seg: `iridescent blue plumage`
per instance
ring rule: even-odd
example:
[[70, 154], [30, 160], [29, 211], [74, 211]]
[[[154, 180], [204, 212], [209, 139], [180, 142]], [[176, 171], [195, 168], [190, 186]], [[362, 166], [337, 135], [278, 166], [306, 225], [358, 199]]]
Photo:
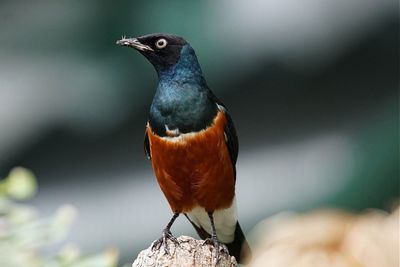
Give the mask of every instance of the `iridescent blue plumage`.
[[209, 89], [203, 76], [202, 71], [194, 51], [188, 43], [182, 47], [177, 64], [166, 66], [160, 66], [153, 64], [157, 71], [159, 78], [159, 84], [151, 106], [149, 117], [149, 122], [152, 128], [158, 135], [166, 136], [166, 126], [170, 129], [179, 129], [179, 133], [185, 133], [198, 131], [204, 129], [211, 124], [217, 112], [217, 107], [213, 95]]

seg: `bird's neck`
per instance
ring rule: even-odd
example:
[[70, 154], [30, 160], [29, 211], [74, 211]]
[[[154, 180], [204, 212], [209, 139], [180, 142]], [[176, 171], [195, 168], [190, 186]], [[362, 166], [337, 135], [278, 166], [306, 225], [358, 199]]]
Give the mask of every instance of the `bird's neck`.
[[182, 48], [180, 57], [178, 61], [175, 65], [165, 68], [156, 68], [159, 76], [159, 83], [151, 107], [149, 117], [149, 122], [154, 132], [161, 136], [166, 136], [166, 125], [171, 129], [178, 129], [180, 133], [196, 132], [206, 128], [211, 124], [216, 114], [217, 105], [211, 99], [211, 92], [207, 86], [200, 67], [193, 49], [189, 45]]
[[173, 65], [162, 68], [158, 68], [157, 71], [159, 78], [160, 83], [167, 83], [171, 82], [184, 83], [193, 83], [206, 86], [205, 80], [203, 76], [202, 71], [194, 51], [189, 45], [185, 45], [181, 50], [180, 57], [177, 63]]

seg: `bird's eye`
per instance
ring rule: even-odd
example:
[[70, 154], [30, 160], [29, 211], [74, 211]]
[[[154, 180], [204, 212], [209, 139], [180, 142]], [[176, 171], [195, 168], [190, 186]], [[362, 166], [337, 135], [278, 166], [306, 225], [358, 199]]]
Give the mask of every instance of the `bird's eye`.
[[163, 49], [162, 48], [166, 47], [167, 43], [167, 42], [166, 40], [162, 38], [162, 39], [157, 40], [155, 45], [157, 45], [155, 46], [159, 49]]

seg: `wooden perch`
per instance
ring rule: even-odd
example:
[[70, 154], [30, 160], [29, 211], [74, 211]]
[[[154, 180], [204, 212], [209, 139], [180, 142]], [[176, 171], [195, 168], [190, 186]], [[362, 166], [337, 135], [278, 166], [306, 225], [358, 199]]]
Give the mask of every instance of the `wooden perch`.
[[145, 250], [141, 251], [135, 261], [133, 262], [132, 267], [168, 267], [172, 266], [191, 267], [207, 267], [211, 266], [222, 267], [236, 267], [237, 265], [235, 258], [226, 253], [220, 248], [218, 263], [215, 265], [215, 255], [214, 246], [207, 244], [203, 244], [205, 240], [197, 240], [187, 236], [181, 236], [177, 238], [179, 242], [179, 246], [174, 244], [171, 240], [167, 241], [170, 254], [169, 256], [165, 251], [164, 244], [158, 249], [152, 249], [152, 245]]

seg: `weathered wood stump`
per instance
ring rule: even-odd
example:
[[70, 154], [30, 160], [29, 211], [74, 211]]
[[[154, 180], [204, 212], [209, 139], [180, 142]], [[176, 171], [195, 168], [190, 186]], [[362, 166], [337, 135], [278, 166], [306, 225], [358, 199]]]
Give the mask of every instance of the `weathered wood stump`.
[[237, 265], [235, 258], [229, 255], [220, 248], [218, 262], [216, 263], [214, 247], [208, 244], [204, 244], [204, 240], [197, 240], [187, 236], [178, 236], [179, 245], [174, 244], [172, 241], [168, 240], [167, 242], [169, 253], [168, 255], [165, 251], [164, 244], [156, 249], [152, 249], [153, 244], [148, 248], [140, 252], [138, 256], [131, 266], [134, 267], [168, 267], [172, 266], [191, 267], [207, 267], [211, 266], [222, 267], [236, 267]]

